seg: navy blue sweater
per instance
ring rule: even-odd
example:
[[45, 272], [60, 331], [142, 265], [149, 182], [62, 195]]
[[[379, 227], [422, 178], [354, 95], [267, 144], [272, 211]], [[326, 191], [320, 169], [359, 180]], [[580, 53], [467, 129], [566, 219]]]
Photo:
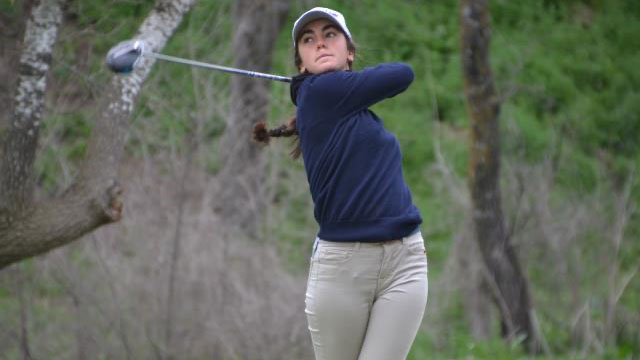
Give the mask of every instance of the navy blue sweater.
[[400, 147], [395, 136], [384, 129], [382, 120], [367, 108], [382, 100], [391, 97], [407, 89], [414, 77], [412, 69], [406, 64], [388, 63], [358, 71], [335, 71], [305, 77], [292, 94], [297, 105], [296, 124], [299, 134], [303, 158], [314, 206], [314, 215], [320, 226], [318, 238], [331, 241], [353, 241], [376, 242], [404, 237], [412, 233], [422, 221], [419, 211], [412, 201], [411, 194], [403, 178]]

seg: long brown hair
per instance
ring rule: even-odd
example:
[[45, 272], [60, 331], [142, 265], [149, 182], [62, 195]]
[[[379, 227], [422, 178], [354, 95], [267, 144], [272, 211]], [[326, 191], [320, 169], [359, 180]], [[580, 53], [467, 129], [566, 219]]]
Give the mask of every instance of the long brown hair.
[[[270, 138], [275, 137], [286, 137], [295, 136], [294, 141], [294, 147], [290, 153], [293, 159], [297, 159], [301, 154], [301, 150], [299, 136], [296, 126], [296, 117], [294, 114], [286, 123], [277, 127], [270, 129], [268, 129], [266, 121], [262, 121], [255, 124], [253, 128], [253, 140], [259, 143], [266, 145], [270, 143]], [[300, 34], [296, 40], [293, 57], [295, 66], [299, 70], [302, 64], [302, 60], [299, 54], [298, 47], [298, 42], [302, 34]], [[338, 31], [341, 31], [347, 40], [347, 50], [356, 53], [356, 47], [354, 42], [342, 32], [339, 28]], [[350, 71], [352, 68], [352, 61], [348, 60], [348, 65]]]

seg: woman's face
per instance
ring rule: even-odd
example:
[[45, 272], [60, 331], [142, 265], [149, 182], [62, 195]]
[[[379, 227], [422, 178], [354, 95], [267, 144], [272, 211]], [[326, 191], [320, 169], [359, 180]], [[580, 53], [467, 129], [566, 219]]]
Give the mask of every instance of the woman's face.
[[354, 53], [347, 48], [347, 39], [337, 26], [325, 19], [318, 19], [307, 24], [301, 32], [301, 36], [298, 41], [298, 53], [302, 61], [299, 71], [302, 72], [307, 71], [314, 74], [325, 72], [331, 70], [349, 70], [349, 64], [354, 58]]

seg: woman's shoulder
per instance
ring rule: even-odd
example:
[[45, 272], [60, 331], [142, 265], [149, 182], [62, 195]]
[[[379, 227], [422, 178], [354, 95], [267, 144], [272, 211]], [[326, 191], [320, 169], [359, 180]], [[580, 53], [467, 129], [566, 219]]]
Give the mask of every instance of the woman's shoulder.
[[296, 104], [296, 100], [307, 99], [306, 104], [314, 103], [321, 107], [329, 106], [334, 107], [339, 103], [348, 107], [369, 106], [378, 101], [404, 91], [414, 79], [414, 73], [410, 66], [404, 63], [382, 63], [356, 71], [346, 70], [333, 71], [301, 77], [299, 81], [292, 83], [292, 99]]
[[378, 64], [366, 67], [360, 70], [338, 70], [330, 71], [319, 74], [313, 74], [308, 77], [308, 81], [311, 86], [316, 84], [320, 85], [331, 84], [335, 82], [354, 80], [363, 78], [367, 78], [385, 75], [398, 76], [405, 77], [403, 76], [414, 77], [413, 71], [410, 65], [406, 63], [380, 63]]
[[298, 101], [301, 96], [306, 96], [310, 94], [316, 94], [336, 89], [336, 87], [341, 81], [341, 77], [348, 76], [347, 71], [334, 71], [336, 70], [317, 74], [307, 74], [309, 73], [302, 74], [292, 77], [292, 81], [290, 87], [290, 91], [291, 99], [294, 105], [298, 105]]

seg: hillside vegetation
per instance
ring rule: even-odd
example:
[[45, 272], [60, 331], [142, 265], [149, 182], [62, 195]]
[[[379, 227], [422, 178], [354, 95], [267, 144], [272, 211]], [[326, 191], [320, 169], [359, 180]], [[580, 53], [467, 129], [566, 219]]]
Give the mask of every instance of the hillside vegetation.
[[[290, 141], [274, 141], [267, 149], [269, 207], [257, 239], [224, 227], [207, 208], [216, 201], [208, 196], [211, 179], [219, 172], [218, 143], [228, 111], [229, 75], [159, 61], [145, 83], [135, 111], [123, 173], [126, 192], [125, 219], [67, 247], [0, 272], [0, 359], [21, 359], [18, 333], [25, 320], [37, 358], [62, 359], [75, 358], [75, 343], [85, 341], [98, 358], [150, 358], [160, 342], [166, 273], [167, 240], [174, 234], [177, 201], [186, 203], [181, 293], [188, 305], [176, 320], [186, 359], [206, 359], [213, 353], [239, 359], [312, 359], [302, 309], [308, 258], [317, 227], [302, 162], [289, 158]], [[502, 198], [508, 228], [529, 281], [539, 330], [546, 341], [546, 358], [634, 358], [640, 357], [640, 234], [640, 114], [640, 2], [636, 0], [491, 0], [491, 61], [501, 103]], [[468, 124], [460, 65], [458, 4], [455, 0], [337, 1], [294, 2], [287, 25], [310, 6], [326, 6], [342, 11], [357, 44], [356, 70], [381, 62], [407, 62], [415, 72], [415, 81], [405, 93], [372, 107], [402, 144], [405, 177], [425, 221], [422, 229], [428, 248], [430, 290], [427, 315], [410, 356], [410, 360], [460, 358], [495, 359], [526, 358], [518, 345], [502, 342], [498, 314], [486, 294], [480, 259], [474, 244], [467, 184]], [[70, 1], [52, 63], [41, 144], [36, 165], [40, 198], [63, 191], [71, 182], [86, 145], [101, 93], [111, 75], [103, 64], [104, 56], [115, 43], [131, 37], [154, 2], [141, 0]], [[231, 66], [231, 0], [201, 1], [185, 19], [162, 53]], [[294, 111], [287, 84], [272, 83], [270, 125], [283, 124]], [[294, 74], [289, 24], [279, 33], [272, 74]], [[17, 28], [23, 15], [19, 2], [0, 0], [0, 13]], [[177, 194], [177, 181], [188, 157], [193, 156], [194, 167], [184, 196]], [[195, 133], [200, 146], [192, 153], [187, 138]]]

